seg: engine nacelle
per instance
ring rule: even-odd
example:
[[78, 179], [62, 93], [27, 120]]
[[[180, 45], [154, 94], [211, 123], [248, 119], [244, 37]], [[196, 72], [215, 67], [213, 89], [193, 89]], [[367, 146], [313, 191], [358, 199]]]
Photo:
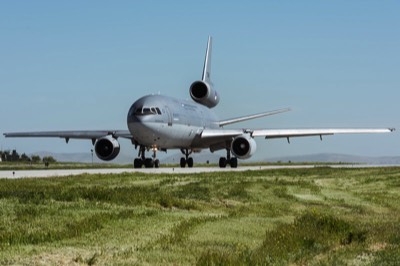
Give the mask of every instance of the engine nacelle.
[[219, 100], [219, 96], [217, 92], [213, 89], [212, 85], [204, 81], [196, 81], [191, 84], [190, 89], [189, 88], [191, 98], [196, 102], [211, 108], [215, 107], [218, 104]]
[[255, 153], [256, 149], [256, 143], [254, 139], [249, 135], [248, 134], [244, 134], [234, 138], [231, 144], [231, 151], [233, 155], [240, 159], [247, 159], [249, 158]]
[[98, 139], [97, 140], [95, 144], [95, 151], [98, 158], [105, 161], [109, 161], [114, 159], [119, 154], [120, 150], [120, 145], [117, 139], [113, 138], [113, 137], [109, 135]]

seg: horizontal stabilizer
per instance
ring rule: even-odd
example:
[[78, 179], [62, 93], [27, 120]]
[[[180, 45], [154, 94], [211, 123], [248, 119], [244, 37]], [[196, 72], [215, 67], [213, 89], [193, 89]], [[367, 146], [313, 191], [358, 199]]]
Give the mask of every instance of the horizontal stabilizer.
[[267, 116], [269, 116], [281, 113], [290, 111], [292, 109], [288, 108], [284, 108], [286, 109], [282, 109], [266, 112], [250, 115], [234, 118], [220, 121], [219, 124], [220, 127], [222, 127], [226, 125], [232, 124], [245, 121], [262, 117]]

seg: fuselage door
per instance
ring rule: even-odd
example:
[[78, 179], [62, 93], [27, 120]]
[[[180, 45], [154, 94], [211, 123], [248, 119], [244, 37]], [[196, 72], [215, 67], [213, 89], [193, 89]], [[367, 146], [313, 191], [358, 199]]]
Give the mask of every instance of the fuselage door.
[[168, 121], [167, 119], [168, 126], [172, 126], [172, 120], [173, 122], [172, 114], [170, 110], [167, 106], [165, 106], [165, 110], [167, 114], [167, 117]]

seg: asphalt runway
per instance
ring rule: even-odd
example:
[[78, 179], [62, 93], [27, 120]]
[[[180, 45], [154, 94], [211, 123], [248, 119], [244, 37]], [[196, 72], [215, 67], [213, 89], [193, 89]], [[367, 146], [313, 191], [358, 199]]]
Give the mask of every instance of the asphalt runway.
[[[154, 168], [148, 169], [144, 168], [140, 169], [131, 169], [127, 168], [115, 169], [61, 169], [55, 170], [56, 169], [41, 170], [32, 170], [0, 171], [0, 178], [6, 178], [10, 179], [15, 178], [29, 178], [52, 177], [72, 176], [86, 173], [87, 174], [105, 174], [132, 173], [136, 172], [154, 174], [165, 174], [178, 173], [176, 174], [189, 173], [224, 172], [250, 171], [255, 170], [280, 169], [303, 169], [319, 167], [323, 167], [324, 165], [272, 165], [267, 166], [240, 166], [236, 168], [201, 167], [187, 168], [160, 168], [156, 169]], [[340, 168], [356, 168], [379, 167], [386, 167], [399, 166], [397, 165], [350, 165], [342, 165], [327, 165], [327, 167]]]
[[216, 167], [212, 167], [176, 168], [157, 168], [159, 169], [151, 168], [131, 169], [127, 168], [115, 169], [59, 169], [37, 170], [32, 170], [0, 171], [0, 178], [27, 178], [50, 177], [57, 177], [78, 175], [86, 173], [87, 174], [105, 174], [132, 173], [138, 172], [142, 173], [157, 174], [168, 174], [175, 173], [179, 174], [184, 173], [194, 173], [215, 172], [238, 171], [258, 170], [265, 169], [294, 168], [312, 168], [315, 166], [252, 166], [248, 167], [246, 166], [235, 168], [228, 167], [224, 169]]

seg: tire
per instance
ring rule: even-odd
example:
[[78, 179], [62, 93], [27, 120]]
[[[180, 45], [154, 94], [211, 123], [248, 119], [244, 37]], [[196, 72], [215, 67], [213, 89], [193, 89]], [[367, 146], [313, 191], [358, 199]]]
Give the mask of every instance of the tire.
[[145, 167], [148, 168], [153, 168], [154, 164], [154, 162], [152, 158], [146, 158], [144, 162]]
[[230, 164], [231, 168], [237, 168], [238, 164], [238, 159], [236, 157], [232, 157], [230, 160]]
[[182, 157], [180, 160], [180, 166], [181, 168], [185, 168], [186, 164], [186, 162], [185, 158]]
[[160, 162], [157, 158], [154, 162], [154, 166], [155, 168], [159, 168], [160, 164]]
[[226, 158], [224, 157], [220, 157], [219, 162], [219, 167], [222, 168], [226, 168], [227, 162]]
[[191, 157], [189, 157], [187, 161], [187, 164], [189, 168], [192, 168], [194, 163], [193, 158]]
[[134, 158], [134, 168], [137, 168], [135, 169], [140, 168], [141, 168], [143, 164], [143, 162], [140, 158], [136, 158], [135, 160]]

